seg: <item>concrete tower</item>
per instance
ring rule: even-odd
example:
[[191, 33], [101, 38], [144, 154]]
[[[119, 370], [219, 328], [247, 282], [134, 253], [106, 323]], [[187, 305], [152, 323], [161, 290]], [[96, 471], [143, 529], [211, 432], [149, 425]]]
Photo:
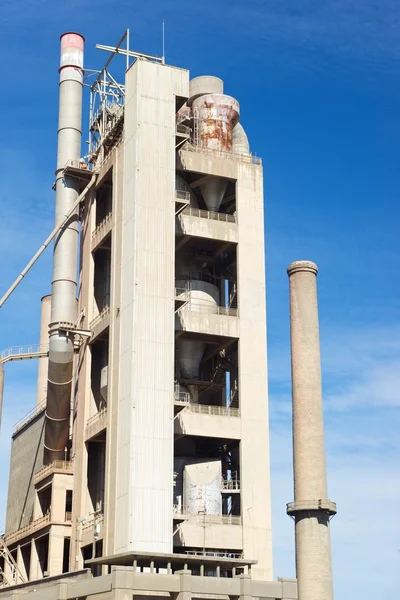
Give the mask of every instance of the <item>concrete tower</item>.
[[319, 333], [316, 281], [317, 266], [311, 261], [295, 261], [287, 269], [290, 283], [290, 320], [292, 376], [293, 422], [294, 498], [294, 502], [287, 505], [287, 513], [294, 518], [295, 524], [296, 554], [296, 567], [299, 600], [333, 600], [329, 523], [331, 516], [336, 513], [336, 504], [327, 499], [326, 466], [324, 440]]

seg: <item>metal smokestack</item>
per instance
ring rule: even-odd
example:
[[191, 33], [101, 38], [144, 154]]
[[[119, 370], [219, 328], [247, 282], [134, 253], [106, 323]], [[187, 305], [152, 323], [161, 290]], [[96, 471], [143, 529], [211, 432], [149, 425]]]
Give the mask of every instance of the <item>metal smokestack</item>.
[[293, 421], [294, 498], [294, 502], [287, 505], [287, 513], [295, 519], [296, 567], [299, 600], [333, 600], [333, 591], [329, 523], [331, 516], [336, 514], [336, 504], [327, 499], [326, 465], [324, 439], [319, 332], [316, 279], [318, 267], [310, 261], [298, 261], [291, 264], [287, 269], [290, 285], [290, 313]]
[[[55, 239], [53, 263], [51, 314], [49, 348], [49, 360], [46, 413], [44, 463], [65, 458], [65, 452], [68, 442], [74, 344], [73, 337], [65, 331], [60, 331], [60, 323], [72, 325], [76, 322], [76, 281], [78, 246], [78, 207], [76, 211]], [[58, 134], [58, 154], [57, 158], [55, 222], [58, 223], [71, 208], [79, 194], [79, 181], [64, 174], [63, 170], [69, 160], [79, 160], [81, 152], [83, 65], [84, 38], [78, 33], [67, 33], [61, 36], [61, 51]]]

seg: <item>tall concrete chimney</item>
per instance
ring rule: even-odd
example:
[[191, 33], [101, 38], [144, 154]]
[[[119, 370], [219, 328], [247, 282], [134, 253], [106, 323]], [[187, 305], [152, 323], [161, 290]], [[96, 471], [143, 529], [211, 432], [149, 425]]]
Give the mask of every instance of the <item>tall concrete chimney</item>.
[[287, 504], [287, 513], [295, 519], [296, 568], [299, 600], [333, 600], [333, 591], [329, 523], [330, 519], [336, 512], [336, 504], [327, 499], [326, 464], [324, 438], [319, 331], [316, 280], [318, 269], [314, 263], [309, 261], [295, 261], [287, 269], [290, 285], [290, 321], [291, 343], [293, 428], [294, 502]]

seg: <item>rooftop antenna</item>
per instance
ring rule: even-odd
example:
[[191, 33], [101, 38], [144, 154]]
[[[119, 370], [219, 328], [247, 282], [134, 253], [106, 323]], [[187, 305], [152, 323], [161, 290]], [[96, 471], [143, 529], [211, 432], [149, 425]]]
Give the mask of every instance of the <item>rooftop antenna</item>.
[[165, 64], [165, 19], [163, 19], [162, 22], [162, 64]]

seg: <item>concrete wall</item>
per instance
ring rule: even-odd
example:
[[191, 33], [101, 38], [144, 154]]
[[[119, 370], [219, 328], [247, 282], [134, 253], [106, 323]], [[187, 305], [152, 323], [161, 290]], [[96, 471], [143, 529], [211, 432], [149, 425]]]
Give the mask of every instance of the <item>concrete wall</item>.
[[173, 597], [179, 600], [195, 600], [199, 598], [219, 598], [223, 597], [229, 600], [250, 600], [254, 599], [271, 600], [297, 600], [297, 586], [293, 580], [280, 580], [276, 582], [259, 582], [252, 580], [246, 575], [231, 578], [191, 576], [191, 571], [182, 570], [171, 574], [137, 573], [132, 567], [116, 566], [110, 575], [92, 578], [89, 573], [79, 572], [38, 582], [34, 582], [11, 589], [0, 590], [0, 599], [9, 600], [28, 597], [32, 600], [75, 600], [80, 597], [89, 600], [131, 600], [132, 598]]
[[11, 449], [10, 470], [7, 505], [6, 535], [27, 525], [33, 520], [34, 504], [33, 474], [43, 466], [43, 443], [44, 421], [44, 410], [13, 437]]
[[237, 209], [239, 236], [237, 255], [238, 281], [238, 301], [240, 320], [239, 363], [239, 390], [242, 432], [240, 447], [241, 477], [241, 495], [243, 526], [243, 544], [244, 556], [259, 561], [253, 571], [254, 577], [269, 580], [273, 578], [272, 560], [271, 508], [267, 371], [266, 306], [265, 283], [263, 198], [263, 187], [262, 168], [256, 164], [237, 163]]
[[121, 337], [118, 433], [116, 524], [115, 552], [134, 550], [161, 552], [172, 552], [171, 530], [173, 471], [173, 443], [172, 402], [174, 387], [174, 324], [175, 160], [174, 146], [175, 132], [175, 95], [188, 96], [188, 71], [137, 59], [128, 72], [126, 78], [124, 199], [122, 265], [122, 294], [120, 316]]

